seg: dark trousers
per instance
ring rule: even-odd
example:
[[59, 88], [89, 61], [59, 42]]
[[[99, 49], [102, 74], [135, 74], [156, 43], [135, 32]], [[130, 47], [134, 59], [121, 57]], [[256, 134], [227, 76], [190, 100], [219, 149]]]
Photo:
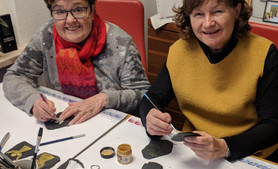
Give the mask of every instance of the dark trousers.
[[273, 162], [278, 163], [278, 149], [276, 149], [271, 155], [266, 158], [268, 160]]

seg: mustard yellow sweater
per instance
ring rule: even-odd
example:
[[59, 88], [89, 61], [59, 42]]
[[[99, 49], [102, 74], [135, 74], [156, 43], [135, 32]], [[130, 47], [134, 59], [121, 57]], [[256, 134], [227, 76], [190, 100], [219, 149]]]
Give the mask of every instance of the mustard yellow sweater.
[[[167, 64], [174, 92], [177, 98], [181, 110], [187, 119], [183, 127], [183, 131], [201, 130], [217, 137], [223, 137], [235, 135], [243, 132], [249, 129], [255, 125], [258, 119], [254, 102], [255, 102], [258, 79], [262, 76], [264, 67], [265, 59], [271, 42], [254, 34], [250, 35], [240, 40], [233, 51], [222, 61], [216, 64], [211, 64], [201, 48], [197, 40], [188, 41], [181, 39], [176, 42], [170, 47]], [[252, 41], [250, 46], [250, 41]]]

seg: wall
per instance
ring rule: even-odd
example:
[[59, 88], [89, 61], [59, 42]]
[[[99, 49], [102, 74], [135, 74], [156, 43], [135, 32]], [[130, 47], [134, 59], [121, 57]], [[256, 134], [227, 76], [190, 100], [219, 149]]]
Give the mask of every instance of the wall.
[[147, 22], [148, 18], [149, 18], [157, 13], [156, 4], [156, 0], [141, 0], [142, 4], [143, 3], [145, 11], [145, 19]]
[[263, 16], [264, 11], [265, 7], [265, 3], [267, 3], [260, 0], [254, 0], [250, 3], [252, 3], [253, 11], [253, 15], [251, 16], [258, 18], [262, 18]]
[[[43, 24], [49, 20], [50, 18], [50, 14], [45, 4], [42, 0], [0, 0], [0, 15], [7, 14], [11, 14], [14, 29], [17, 42], [17, 45], [20, 46], [26, 45], [32, 36], [41, 26]], [[141, 0], [144, 6], [145, 10], [145, 26], [146, 24], [145, 32], [147, 32], [147, 19], [151, 16], [157, 13], [156, 6], [156, 1], [154, 0]], [[144, 34], [146, 34], [145, 38], [147, 41], [147, 33]], [[146, 46], [147, 48], [147, 44], [146, 42]]]
[[12, 21], [18, 46], [22, 46], [26, 44], [30, 39], [33, 34], [38, 30], [40, 26], [48, 20], [50, 19], [50, 14], [45, 4], [42, 0], [0, 0], [0, 15], [7, 14], [11, 14]]
[[[16, 39], [17, 39], [18, 46], [26, 45], [32, 36], [40, 27], [43, 23], [47, 22], [50, 18], [50, 14], [45, 4], [42, 0], [0, 0], [0, 15], [9, 13], [11, 16], [15, 32]], [[146, 50], [147, 48], [147, 22], [148, 18], [149, 18], [157, 13], [156, 4], [156, 0], [141, 0], [144, 6], [145, 10], [145, 28]], [[260, 0], [253, 0], [252, 5], [254, 9], [253, 16], [258, 17], [262, 17], [264, 9], [265, 3]]]
[[[148, 25], [147, 23], [149, 18], [154, 15], [157, 14], [156, 1], [157, 0], [141, 0], [141, 2], [142, 2], [144, 6], [145, 20], [145, 31], [144, 29], [145, 35], [145, 41], [146, 57], [148, 58], [148, 51], [147, 53], [148, 49]], [[148, 59], [146, 61], [148, 62]], [[148, 63], [146, 64], [148, 65]]]

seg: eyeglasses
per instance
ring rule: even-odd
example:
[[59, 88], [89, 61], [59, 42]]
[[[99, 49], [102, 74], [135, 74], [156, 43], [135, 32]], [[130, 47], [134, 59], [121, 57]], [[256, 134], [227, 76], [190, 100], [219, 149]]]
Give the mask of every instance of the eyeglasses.
[[77, 19], [79, 19], [85, 17], [87, 15], [87, 11], [88, 7], [77, 7], [77, 8], [69, 10], [60, 10], [62, 9], [55, 10], [51, 10], [52, 17], [56, 20], [64, 20], [67, 18], [69, 11], [73, 17]]

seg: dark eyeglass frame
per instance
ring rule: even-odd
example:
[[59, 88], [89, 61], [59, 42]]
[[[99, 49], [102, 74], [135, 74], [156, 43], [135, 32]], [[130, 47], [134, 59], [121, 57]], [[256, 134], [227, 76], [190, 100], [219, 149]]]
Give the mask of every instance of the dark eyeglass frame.
[[[85, 15], [81, 17], [77, 17], [73, 14], [73, 10], [74, 11], [78, 9], [85, 9], [86, 10], [86, 15], [87, 13], [89, 7], [78, 7], [70, 10], [60, 10], [62, 9], [55, 10], [51, 10], [51, 15], [54, 19], [59, 21], [60, 20], [64, 20], [68, 17], [68, 13], [70, 12], [72, 16], [76, 19], [79, 19], [84, 17], [87, 16]], [[53, 16], [53, 12], [55, 12], [58, 11], [66, 12], [65, 18], [61, 19], [57, 19]]]

